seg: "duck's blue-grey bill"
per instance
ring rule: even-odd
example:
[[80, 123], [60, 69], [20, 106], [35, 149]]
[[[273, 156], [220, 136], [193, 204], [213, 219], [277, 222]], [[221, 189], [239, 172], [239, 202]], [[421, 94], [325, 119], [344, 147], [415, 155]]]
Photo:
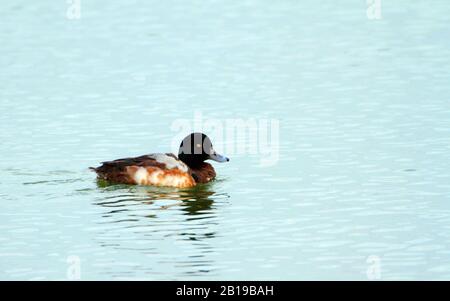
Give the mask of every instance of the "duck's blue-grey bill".
[[229, 160], [230, 159], [222, 155], [216, 153], [212, 153], [214, 154], [211, 154], [209, 158], [212, 160], [219, 162], [228, 162]]

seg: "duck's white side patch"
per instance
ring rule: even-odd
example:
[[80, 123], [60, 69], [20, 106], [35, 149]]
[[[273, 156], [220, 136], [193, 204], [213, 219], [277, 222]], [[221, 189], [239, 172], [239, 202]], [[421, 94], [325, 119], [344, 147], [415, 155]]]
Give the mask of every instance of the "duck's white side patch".
[[153, 154], [152, 156], [157, 162], [165, 164], [165, 165], [167, 169], [171, 169], [176, 168], [184, 172], [188, 172], [188, 168], [186, 164], [179, 160], [165, 154]]
[[145, 185], [147, 181], [147, 178], [148, 174], [147, 169], [143, 167], [139, 167], [135, 173], [134, 174], [134, 180], [137, 184], [141, 185]]
[[163, 170], [158, 167], [147, 167], [129, 166], [127, 168], [127, 172], [133, 180], [135, 184], [141, 185], [145, 185], [166, 186], [183, 188], [188, 187], [192, 187], [196, 184], [194, 179], [187, 173], [176, 168], [172, 169], [165, 169]]
[[161, 181], [159, 177], [163, 172], [162, 170], [152, 170], [154, 171], [150, 172], [147, 180], [149, 184], [155, 185], [159, 185]]

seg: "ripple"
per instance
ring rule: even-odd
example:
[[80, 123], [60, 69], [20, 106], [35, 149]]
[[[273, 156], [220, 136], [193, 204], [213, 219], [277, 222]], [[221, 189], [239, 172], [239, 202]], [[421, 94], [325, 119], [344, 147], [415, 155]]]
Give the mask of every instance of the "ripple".
[[[282, 1], [266, 4], [250, 0], [207, 4], [197, 0], [169, 5], [164, 1], [135, 5], [122, 1], [90, 3], [80, 20], [67, 20], [60, 5], [35, 1], [26, 5], [1, 2], [2, 22], [0, 57], [0, 142], [0, 278], [6, 280], [58, 280], [67, 278], [68, 258], [80, 259], [82, 280], [140, 279], [163, 280], [303, 280], [366, 280], [369, 256], [381, 259], [381, 279], [450, 280], [450, 172], [448, 128], [450, 108], [448, 28], [449, 1], [440, 0], [433, 3], [393, 4], [383, 11], [383, 22], [368, 20], [362, 6], [320, 1]], [[277, 160], [269, 168], [259, 164], [266, 154], [232, 154], [229, 164], [214, 164], [219, 177], [216, 182], [189, 190], [96, 183], [94, 174], [86, 170], [100, 161], [168, 150], [175, 135], [174, 124], [182, 120], [193, 123], [194, 111], [201, 111], [204, 119], [278, 119], [280, 126]], [[217, 146], [226, 146], [235, 139], [210, 129]]]

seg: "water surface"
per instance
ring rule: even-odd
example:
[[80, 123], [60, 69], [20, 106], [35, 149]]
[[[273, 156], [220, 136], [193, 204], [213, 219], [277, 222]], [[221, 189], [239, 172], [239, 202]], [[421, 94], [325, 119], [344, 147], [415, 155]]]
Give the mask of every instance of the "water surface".
[[[29, 2], [23, 0], [0, 3], [0, 280], [39, 280], [70, 279], [74, 258], [79, 261], [80, 279], [220, 280], [243, 279], [251, 280], [450, 279], [450, 73], [450, 1], [382, 1], [382, 20], [367, 19], [365, 1], [253, 1], [81, 1], [81, 19], [68, 20], [66, 1]], [[179, 118], [192, 119], [196, 111], [206, 118], [277, 119], [280, 124], [279, 160], [273, 166], [260, 166], [260, 155], [235, 154], [227, 164], [215, 164], [218, 181], [189, 190], [126, 186], [106, 186], [95, 181], [95, 176], [86, 168], [101, 161], [153, 152], [167, 152], [175, 133], [170, 126]], [[215, 137], [211, 136], [214, 144], [228, 143]], [[371, 274], [375, 262], [380, 273]]]

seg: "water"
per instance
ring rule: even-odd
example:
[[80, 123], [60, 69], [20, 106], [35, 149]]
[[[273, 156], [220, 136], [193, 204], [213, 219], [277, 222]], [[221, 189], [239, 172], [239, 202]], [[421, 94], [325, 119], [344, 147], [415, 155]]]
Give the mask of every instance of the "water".
[[[265, 1], [81, 1], [81, 19], [66, 19], [67, 1], [32, 2], [24, 0], [0, 3], [0, 201], [0, 278], [5, 280], [102, 279], [200, 280], [211, 279], [283, 280], [450, 279], [450, 103], [450, 48], [449, 42], [450, 18], [448, 1], [382, 1], [382, 20], [368, 20], [365, 1]], [[215, 164], [218, 181], [189, 190], [101, 185], [87, 168], [101, 161], [153, 152], [167, 152], [175, 133], [170, 127], [180, 118], [192, 120], [196, 111], [206, 118], [276, 119], [280, 122], [279, 159], [273, 166], [260, 166], [261, 155], [235, 154], [227, 164]], [[214, 144], [227, 143], [210, 134]]]

